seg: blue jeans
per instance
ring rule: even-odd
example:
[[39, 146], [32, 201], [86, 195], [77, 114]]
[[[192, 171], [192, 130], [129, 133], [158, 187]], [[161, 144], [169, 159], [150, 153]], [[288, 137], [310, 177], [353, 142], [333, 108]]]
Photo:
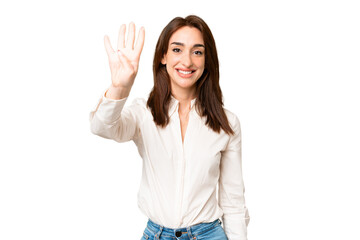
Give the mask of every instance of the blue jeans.
[[176, 228], [176, 229], [164, 227], [153, 222], [149, 219], [141, 240], [200, 240], [204, 239], [209, 240], [227, 240], [227, 238], [223, 228], [222, 229], [220, 218], [214, 221], [209, 223], [202, 223], [182, 228]]

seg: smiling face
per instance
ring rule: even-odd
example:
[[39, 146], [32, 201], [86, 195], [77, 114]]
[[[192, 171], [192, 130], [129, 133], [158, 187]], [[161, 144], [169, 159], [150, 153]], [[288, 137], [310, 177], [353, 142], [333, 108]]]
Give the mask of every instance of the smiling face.
[[161, 63], [166, 65], [167, 72], [170, 78], [172, 93], [187, 91], [194, 95], [196, 88], [195, 84], [202, 75], [205, 65], [205, 46], [201, 32], [197, 28], [185, 26], [177, 30], [170, 38], [167, 52], [162, 59]]

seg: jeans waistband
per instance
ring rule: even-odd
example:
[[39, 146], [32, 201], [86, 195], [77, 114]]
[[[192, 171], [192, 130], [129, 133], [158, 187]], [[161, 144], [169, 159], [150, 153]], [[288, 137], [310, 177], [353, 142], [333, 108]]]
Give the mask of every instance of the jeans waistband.
[[176, 232], [181, 232], [181, 236], [182, 235], [186, 234], [191, 238], [200, 234], [201, 233], [205, 232], [220, 224], [221, 224], [221, 222], [219, 218], [214, 221], [206, 223], [201, 223], [181, 228], [168, 228], [155, 223], [149, 219], [147, 225], [148, 229], [152, 231], [155, 235], [155, 236], [157, 240], [161, 235], [172, 237], [177, 237]]

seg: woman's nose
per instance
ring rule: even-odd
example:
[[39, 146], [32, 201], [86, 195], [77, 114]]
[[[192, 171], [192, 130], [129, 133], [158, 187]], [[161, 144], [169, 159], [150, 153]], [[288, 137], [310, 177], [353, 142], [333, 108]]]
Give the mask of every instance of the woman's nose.
[[182, 63], [185, 67], [189, 67], [192, 66], [192, 62], [191, 55], [190, 53], [184, 53], [182, 57]]

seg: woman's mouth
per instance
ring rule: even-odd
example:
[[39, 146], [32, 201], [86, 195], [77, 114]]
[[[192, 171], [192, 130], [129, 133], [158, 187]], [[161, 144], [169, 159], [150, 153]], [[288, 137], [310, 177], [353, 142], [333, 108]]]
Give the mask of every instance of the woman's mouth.
[[196, 70], [190, 70], [176, 69], [177, 72], [179, 76], [183, 78], [187, 78], [191, 77]]

